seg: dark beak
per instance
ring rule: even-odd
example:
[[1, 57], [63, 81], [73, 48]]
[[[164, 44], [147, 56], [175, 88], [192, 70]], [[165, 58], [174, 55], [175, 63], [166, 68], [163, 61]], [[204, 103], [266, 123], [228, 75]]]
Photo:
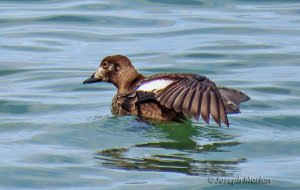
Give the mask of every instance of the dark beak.
[[84, 81], [83, 80], [83, 84], [94, 83], [98, 82], [102, 82], [103, 81], [99, 78], [95, 78], [95, 72], [92, 76]]

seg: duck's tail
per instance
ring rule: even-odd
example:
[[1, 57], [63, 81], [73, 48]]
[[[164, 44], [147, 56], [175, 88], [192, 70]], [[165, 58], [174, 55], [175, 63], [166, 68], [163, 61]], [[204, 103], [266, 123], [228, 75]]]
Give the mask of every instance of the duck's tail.
[[243, 93], [243, 92], [233, 89], [232, 89], [225, 87], [218, 87], [219, 92], [220, 92], [223, 99], [223, 100], [227, 114], [240, 113], [240, 111], [239, 107], [240, 103], [250, 100], [250, 97]]

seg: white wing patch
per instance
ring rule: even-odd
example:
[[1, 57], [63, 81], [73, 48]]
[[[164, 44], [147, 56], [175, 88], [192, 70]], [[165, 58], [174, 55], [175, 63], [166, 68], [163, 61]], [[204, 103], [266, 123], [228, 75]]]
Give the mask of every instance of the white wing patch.
[[158, 80], [154, 80], [147, 82], [143, 84], [138, 87], [137, 91], [143, 91], [150, 92], [157, 91], [163, 89], [175, 81], [173, 80], [164, 79], [160, 79]]

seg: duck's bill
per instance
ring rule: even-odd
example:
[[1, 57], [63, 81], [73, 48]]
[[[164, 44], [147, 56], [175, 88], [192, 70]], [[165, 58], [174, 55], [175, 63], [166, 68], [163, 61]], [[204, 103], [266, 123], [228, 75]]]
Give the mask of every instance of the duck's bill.
[[84, 81], [83, 80], [83, 84], [93, 83], [102, 82], [102, 79], [100, 78], [96, 78], [94, 73], [92, 76]]

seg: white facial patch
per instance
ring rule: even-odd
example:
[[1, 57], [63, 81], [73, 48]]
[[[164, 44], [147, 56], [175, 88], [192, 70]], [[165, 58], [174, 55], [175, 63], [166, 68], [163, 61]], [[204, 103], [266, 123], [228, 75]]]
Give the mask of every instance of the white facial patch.
[[138, 87], [137, 91], [143, 91], [150, 92], [157, 91], [163, 89], [175, 81], [173, 80], [163, 79], [159, 79], [157, 80], [153, 80], [145, 83]]
[[100, 66], [97, 70], [98, 73], [101, 73], [103, 70], [102, 66], [101, 68]]
[[102, 74], [103, 70], [103, 69], [104, 68], [100, 67], [96, 70], [94, 78], [95, 77], [96, 78], [100, 78], [100, 76], [104, 75]]
[[110, 71], [114, 70], [114, 65], [112, 64], [110, 64], [108, 68], [109, 72]]

